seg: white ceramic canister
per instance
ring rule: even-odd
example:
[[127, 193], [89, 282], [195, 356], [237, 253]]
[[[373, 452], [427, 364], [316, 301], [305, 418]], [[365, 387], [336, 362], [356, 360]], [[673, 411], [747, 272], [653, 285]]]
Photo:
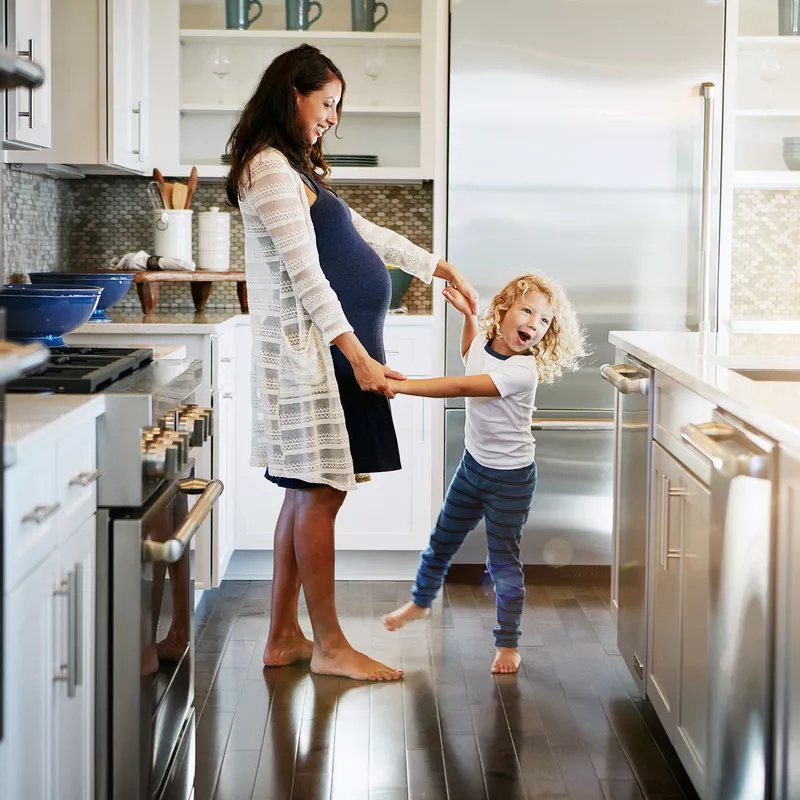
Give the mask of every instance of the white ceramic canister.
[[154, 210], [153, 214], [154, 228], [154, 256], [181, 259], [188, 262], [192, 261], [192, 210]]
[[198, 213], [198, 269], [219, 272], [228, 271], [230, 262], [230, 213], [220, 212], [219, 207], [212, 207], [206, 212]]

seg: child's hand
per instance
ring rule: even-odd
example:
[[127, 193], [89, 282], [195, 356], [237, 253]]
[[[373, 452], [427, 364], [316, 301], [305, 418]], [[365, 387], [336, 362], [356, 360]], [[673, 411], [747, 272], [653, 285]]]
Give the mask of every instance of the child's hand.
[[448, 303], [463, 315], [472, 315], [472, 310], [469, 301], [460, 291], [449, 286], [446, 286], [442, 293]]

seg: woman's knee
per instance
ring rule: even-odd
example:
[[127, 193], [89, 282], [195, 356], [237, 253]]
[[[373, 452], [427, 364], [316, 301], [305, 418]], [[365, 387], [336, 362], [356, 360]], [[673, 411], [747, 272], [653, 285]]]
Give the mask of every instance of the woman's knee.
[[326, 511], [335, 515], [341, 507], [346, 497], [346, 492], [325, 485], [312, 488], [293, 490], [295, 496], [294, 501], [299, 512], [321, 512]]

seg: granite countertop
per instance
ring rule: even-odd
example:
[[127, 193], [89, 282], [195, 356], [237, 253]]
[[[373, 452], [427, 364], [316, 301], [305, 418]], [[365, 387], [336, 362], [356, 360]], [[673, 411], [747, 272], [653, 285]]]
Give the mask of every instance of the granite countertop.
[[800, 450], [800, 382], [778, 382], [754, 381], [736, 373], [734, 369], [800, 369], [800, 337], [781, 334], [736, 334], [712, 336], [704, 344], [699, 334], [683, 332], [647, 332], [626, 331], [609, 333], [609, 342], [667, 376], [777, 441]]
[[[160, 311], [151, 315], [145, 315], [128, 311], [112, 311], [108, 312], [112, 322], [94, 323], [87, 323], [68, 334], [65, 339], [69, 344], [69, 336], [73, 334], [195, 334], [218, 334], [231, 327], [248, 323], [249, 316], [238, 311], [228, 310], [209, 311], [204, 313]], [[433, 324], [435, 317], [431, 314], [405, 314], [387, 314], [385, 325], [390, 326]]]
[[29, 451], [36, 451], [53, 446], [54, 439], [60, 436], [62, 431], [69, 430], [84, 421], [101, 416], [105, 410], [105, 399], [103, 395], [72, 395], [56, 394], [50, 395], [8, 394], [6, 398], [3, 457], [5, 467], [11, 467]]

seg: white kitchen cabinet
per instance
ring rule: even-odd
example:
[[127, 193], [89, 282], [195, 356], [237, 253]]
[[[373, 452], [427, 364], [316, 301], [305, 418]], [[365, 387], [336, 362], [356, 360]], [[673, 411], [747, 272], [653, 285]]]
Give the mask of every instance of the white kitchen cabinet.
[[[75, 697], [69, 697], [67, 684], [62, 681], [54, 682], [54, 719], [53, 734], [56, 738], [54, 781], [58, 797], [91, 798], [94, 794], [94, 743], [95, 589], [96, 519], [93, 515], [61, 545], [58, 551], [60, 590], [69, 592], [70, 582], [74, 583], [74, 600], [62, 594], [58, 594], [54, 614], [54, 634], [57, 664], [72, 662], [75, 673]], [[74, 615], [74, 627], [70, 636], [70, 614]]]
[[708, 672], [709, 617], [710, 613], [709, 573], [710, 499], [709, 489], [659, 444], [653, 441], [651, 476], [651, 520], [650, 531], [651, 581], [650, 587], [651, 615], [649, 637], [650, 646], [647, 694], [697, 790], [702, 796], [705, 774], [709, 677]]
[[[429, 535], [432, 515], [433, 442], [431, 435], [433, 400], [398, 395], [391, 406], [400, 449], [402, 471], [374, 474], [371, 481], [351, 492], [337, 519], [336, 546], [338, 550], [421, 550]], [[250, 466], [251, 409], [250, 380], [252, 341], [249, 325], [237, 328], [236, 359], [236, 497], [236, 549], [253, 550], [272, 549], [275, 526], [285, 492], [264, 479], [264, 469]], [[430, 339], [432, 328], [425, 326], [386, 326], [385, 337], [387, 356], [392, 366], [400, 365], [408, 375], [423, 376], [430, 368]]]
[[236, 496], [236, 445], [235, 398], [234, 387], [230, 385], [214, 393], [212, 401], [214, 426], [213, 439], [213, 463], [212, 474], [223, 481], [225, 489], [213, 509], [212, 525], [214, 533], [212, 540], [212, 561], [217, 579], [217, 586], [223, 579], [235, 547]]
[[44, 800], [56, 800], [54, 781], [55, 754], [54, 749], [55, 712], [54, 695], [65, 690], [64, 685], [53, 680], [58, 668], [54, 637], [55, 611], [61, 598], [53, 596], [59, 582], [59, 566], [57, 553], [52, 553], [15, 589], [6, 596], [5, 611], [5, 683], [4, 696], [5, 708], [4, 739], [7, 767], [6, 789], [8, 798], [40, 798]]
[[147, 149], [149, 140], [148, 111], [149, 107], [149, 3], [142, 0], [108, 0], [108, 52], [108, 160], [110, 164], [139, 172], [148, 171]]
[[6, 114], [5, 145], [10, 148], [37, 149], [51, 147], [52, 110], [51, 24], [51, 0], [6, 0], [6, 39], [9, 48], [20, 56], [31, 60], [43, 67], [46, 81], [37, 89], [14, 89], [6, 92]]
[[148, 0], [59, 0], [52, 5], [52, 68], [48, 70], [53, 96], [51, 149], [47, 152], [10, 154], [6, 160], [27, 164], [69, 165], [87, 173], [122, 170], [137, 173], [151, 172], [149, 120], [151, 67], [149, 55], [150, 23]]

